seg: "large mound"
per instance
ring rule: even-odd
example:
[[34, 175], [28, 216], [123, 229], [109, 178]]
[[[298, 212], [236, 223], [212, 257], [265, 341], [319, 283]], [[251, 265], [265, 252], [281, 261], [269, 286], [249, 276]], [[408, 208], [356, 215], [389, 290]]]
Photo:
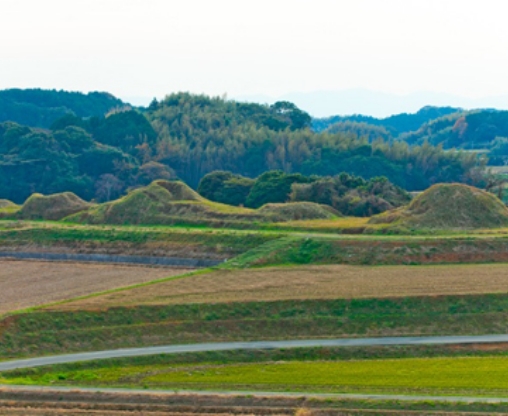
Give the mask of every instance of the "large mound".
[[324, 219], [332, 219], [341, 216], [341, 214], [333, 208], [329, 206], [310, 202], [294, 202], [290, 203], [271, 203], [263, 205], [258, 212], [278, 218], [281, 221], [303, 220]]
[[250, 209], [234, 207], [212, 202], [200, 196], [185, 184], [177, 181], [173, 182], [158, 180], [145, 187], [134, 190], [124, 197], [118, 200], [96, 206], [84, 212], [68, 217], [67, 220], [95, 224], [176, 224], [180, 223], [213, 224], [219, 225], [224, 221], [235, 222], [259, 220], [263, 217]]
[[40, 194], [32, 194], [25, 202], [18, 213], [18, 217], [22, 219], [39, 220], [39, 219], [48, 220], [59, 220], [69, 215], [85, 210], [92, 205], [70, 192], [66, 192], [47, 196]]
[[438, 229], [459, 228], [487, 228], [508, 226], [508, 208], [494, 195], [470, 186], [459, 184], [439, 184], [433, 186], [413, 199], [408, 206], [386, 212], [372, 218], [368, 223], [375, 224], [388, 223], [417, 228], [434, 228]]

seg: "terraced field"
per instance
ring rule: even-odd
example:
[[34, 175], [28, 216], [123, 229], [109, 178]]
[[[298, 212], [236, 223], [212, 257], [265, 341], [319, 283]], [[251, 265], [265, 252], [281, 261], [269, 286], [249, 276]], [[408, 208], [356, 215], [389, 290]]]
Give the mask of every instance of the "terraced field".
[[336, 299], [404, 297], [413, 296], [460, 295], [494, 293], [508, 293], [508, 264], [489, 264], [487, 265], [421, 266], [394, 266], [370, 267], [335, 265], [268, 268], [244, 270], [221, 270], [180, 279], [89, 298], [59, 305], [51, 309], [65, 310], [90, 309], [136, 305], [161, 305], [195, 303], [245, 302], [288, 300], [295, 299]]

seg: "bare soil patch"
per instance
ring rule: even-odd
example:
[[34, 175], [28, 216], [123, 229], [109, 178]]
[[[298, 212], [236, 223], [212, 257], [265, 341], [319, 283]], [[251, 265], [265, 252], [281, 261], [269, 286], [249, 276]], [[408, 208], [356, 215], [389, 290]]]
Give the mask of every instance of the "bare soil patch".
[[21, 261], [6, 259], [0, 259], [0, 314], [15, 310], [86, 295], [102, 291], [172, 276], [188, 272], [190, 269], [172, 268], [154, 268], [156, 267], [88, 263], [29, 261]]
[[299, 299], [338, 299], [421, 296], [479, 294], [508, 292], [508, 264], [490, 264], [486, 265], [436, 266], [394, 266], [372, 267], [337, 265], [255, 269], [231, 271], [222, 270], [207, 274], [194, 276], [179, 280], [164, 282], [137, 289], [133, 289], [99, 296], [58, 306], [58, 309], [80, 309], [147, 304], [154, 305], [193, 303], [211, 303], [284, 300]]

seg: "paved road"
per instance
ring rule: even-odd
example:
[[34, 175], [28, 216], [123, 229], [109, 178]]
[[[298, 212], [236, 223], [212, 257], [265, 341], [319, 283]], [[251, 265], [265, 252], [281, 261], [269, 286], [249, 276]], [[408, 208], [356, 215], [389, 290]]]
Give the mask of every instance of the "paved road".
[[380, 346], [401, 345], [434, 345], [457, 344], [494, 343], [508, 342], [508, 335], [484, 335], [482, 336], [442, 336], [420, 337], [353, 338], [345, 339], [325, 339], [303, 340], [273, 341], [241, 342], [213, 343], [163, 346], [112, 350], [73, 354], [0, 362], [0, 371], [68, 363], [104, 359], [165, 354], [234, 350], [278, 349], [291, 348], [324, 347]]
[[49, 392], [60, 393], [73, 392], [113, 394], [138, 395], [188, 395], [211, 396], [250, 396], [266, 398], [280, 397], [297, 398], [301, 397], [327, 399], [325, 398], [364, 400], [389, 400], [412, 401], [429, 401], [453, 403], [508, 403], [508, 398], [484, 397], [444, 396], [403, 395], [359, 394], [323, 393], [301, 392], [274, 392], [252, 391], [217, 391], [211, 390], [207, 391], [201, 390], [163, 390], [141, 389], [111, 388], [64, 387], [46, 386], [0, 386], [0, 392], [6, 392], [10, 391], [19, 392]]

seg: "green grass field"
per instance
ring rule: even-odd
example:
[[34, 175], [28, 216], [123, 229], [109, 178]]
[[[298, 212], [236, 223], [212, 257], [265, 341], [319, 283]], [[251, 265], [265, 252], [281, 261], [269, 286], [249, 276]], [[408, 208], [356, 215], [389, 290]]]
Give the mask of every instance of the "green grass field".
[[181, 363], [163, 363], [139, 365], [115, 365], [99, 368], [64, 369], [19, 371], [4, 375], [0, 382], [11, 384], [33, 384], [52, 385], [56, 384], [141, 387], [176, 389], [213, 389], [259, 391], [289, 391], [357, 393], [417, 394], [430, 395], [470, 395], [508, 397], [508, 356], [462, 357], [448, 357], [334, 361], [276, 361], [257, 363], [227, 363], [217, 362]]

